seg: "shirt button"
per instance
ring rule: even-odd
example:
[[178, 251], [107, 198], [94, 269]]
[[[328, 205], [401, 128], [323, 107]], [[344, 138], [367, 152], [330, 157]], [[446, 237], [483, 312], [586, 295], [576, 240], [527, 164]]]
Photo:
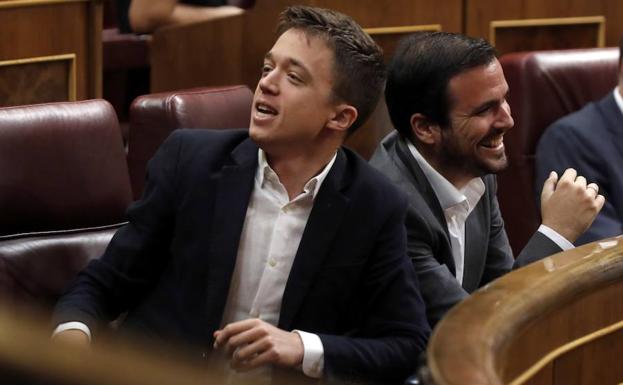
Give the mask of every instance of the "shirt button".
[[269, 266], [274, 267], [277, 265], [277, 261], [273, 258], [270, 258], [269, 263], [268, 261], [269, 265]]
[[259, 312], [257, 310], [253, 310], [248, 314], [253, 318], [258, 318], [259, 316]]

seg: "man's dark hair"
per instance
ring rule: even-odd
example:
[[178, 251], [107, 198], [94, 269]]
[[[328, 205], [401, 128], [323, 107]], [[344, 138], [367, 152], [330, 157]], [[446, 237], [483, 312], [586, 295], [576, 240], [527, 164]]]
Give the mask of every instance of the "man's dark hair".
[[358, 112], [358, 117], [348, 131], [352, 133], [365, 122], [376, 106], [381, 94], [386, 75], [382, 51], [369, 35], [365, 33], [357, 23], [350, 17], [334, 11], [326, 9], [302, 6], [291, 6], [281, 13], [277, 31], [279, 35], [290, 29], [300, 30], [309, 36], [318, 37], [324, 40], [333, 51], [335, 58], [334, 72], [335, 80], [333, 91], [334, 97], [354, 106]]
[[452, 106], [448, 91], [448, 85], [451, 78], [469, 69], [491, 63], [495, 57], [495, 49], [483, 39], [475, 39], [459, 34], [443, 32], [420, 32], [408, 36], [401, 40], [389, 66], [389, 70], [385, 93], [389, 114], [394, 127], [406, 138], [412, 138], [410, 119], [413, 114], [420, 113], [442, 127], [449, 127], [449, 112]]

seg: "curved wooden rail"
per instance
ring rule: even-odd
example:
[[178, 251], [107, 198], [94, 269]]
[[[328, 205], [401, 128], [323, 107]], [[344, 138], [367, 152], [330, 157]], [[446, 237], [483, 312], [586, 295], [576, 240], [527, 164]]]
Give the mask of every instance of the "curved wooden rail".
[[428, 365], [432, 379], [436, 385], [466, 385], [537, 384], [541, 385], [606, 384], [617, 384], [623, 381], [623, 366], [619, 363], [623, 350], [623, 237], [618, 237], [587, 245], [549, 257], [507, 275], [483, 288], [455, 307], [437, 327], [430, 341], [428, 351]]

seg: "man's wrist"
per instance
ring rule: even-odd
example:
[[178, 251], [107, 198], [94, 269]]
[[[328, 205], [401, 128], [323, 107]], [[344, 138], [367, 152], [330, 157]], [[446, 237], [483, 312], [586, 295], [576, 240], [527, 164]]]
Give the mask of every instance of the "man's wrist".
[[299, 335], [303, 344], [303, 358], [301, 368], [304, 374], [313, 378], [321, 378], [324, 370], [324, 349], [321, 341], [318, 335], [298, 330], [294, 330], [293, 332]]

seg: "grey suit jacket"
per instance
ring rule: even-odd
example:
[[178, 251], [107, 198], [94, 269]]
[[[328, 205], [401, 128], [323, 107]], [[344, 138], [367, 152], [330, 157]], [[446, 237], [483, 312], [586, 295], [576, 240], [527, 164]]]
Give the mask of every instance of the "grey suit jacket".
[[462, 286], [455, 278], [455, 265], [451, 249], [451, 244], [443, 211], [433, 189], [402, 138], [397, 132], [391, 132], [382, 142], [370, 161], [372, 165], [384, 173], [397, 187], [409, 196], [409, 206], [406, 219], [408, 242], [408, 252], [418, 276], [423, 297], [426, 304], [429, 323], [433, 326], [442, 318], [449, 309], [478, 288], [499, 277], [514, 268], [522, 266], [562, 250], [556, 244], [540, 232], [536, 232], [515, 261], [505, 231], [496, 195], [497, 188], [495, 175], [487, 175], [483, 177], [486, 188], [485, 193], [466, 221], [464, 274]]

